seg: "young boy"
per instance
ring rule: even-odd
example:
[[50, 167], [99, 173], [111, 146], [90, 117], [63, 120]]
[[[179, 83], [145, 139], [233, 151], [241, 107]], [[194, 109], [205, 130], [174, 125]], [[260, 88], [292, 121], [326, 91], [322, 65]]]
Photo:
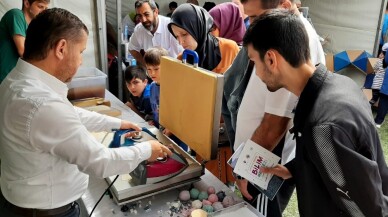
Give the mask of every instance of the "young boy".
[[[150, 91], [151, 93], [150, 100], [153, 113], [153, 123], [148, 122], [158, 128], [159, 128], [159, 109], [160, 87], [160, 64], [162, 56], [168, 56], [168, 51], [161, 47], [156, 47], [148, 49], [145, 53], [144, 59], [147, 69], [148, 75], [153, 81], [151, 84]], [[178, 144], [183, 150], [187, 151], [188, 149], [187, 145], [185, 144], [172, 134], [168, 129], [163, 129], [163, 133], [168, 136]]]
[[128, 101], [126, 104], [128, 106], [139, 115], [147, 121], [153, 121], [153, 114], [151, 105], [150, 100], [150, 94], [151, 86], [148, 82], [147, 71], [145, 67], [138, 65], [134, 66], [130, 66], [126, 68], [125, 73], [125, 80], [127, 88], [130, 93]]
[[384, 65], [383, 63], [387, 49], [388, 49], [388, 43], [385, 43], [382, 48], [382, 50], [380, 54], [379, 55], [379, 59], [376, 63], [373, 68], [375, 75], [372, 85], [372, 97], [370, 101], [369, 101], [372, 106], [378, 101], [380, 93], [380, 91], [384, 78], [385, 74], [385, 70], [386, 66], [382, 66]]

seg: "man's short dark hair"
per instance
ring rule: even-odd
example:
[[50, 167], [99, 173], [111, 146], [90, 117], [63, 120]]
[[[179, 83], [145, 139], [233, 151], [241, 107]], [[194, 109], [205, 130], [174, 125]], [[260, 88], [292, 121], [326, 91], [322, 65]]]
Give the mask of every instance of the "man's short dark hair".
[[178, 6], [177, 2], [173, 1], [169, 3], [169, 9], [173, 9], [178, 7]]
[[160, 65], [161, 57], [164, 56], [168, 56], [168, 51], [165, 49], [161, 47], [154, 47], [149, 49], [145, 52], [144, 59], [146, 65], [156, 66]]
[[[272, 9], [277, 8], [279, 4], [280, 4], [282, 0], [257, 0], [261, 2], [261, 6], [263, 10]], [[249, 1], [253, 1], [251, 0], [241, 0], [241, 3], [244, 4], [248, 2]]]
[[244, 46], [251, 44], [259, 53], [261, 59], [263, 60], [266, 52], [270, 49], [277, 50], [285, 59], [288, 63], [294, 67], [297, 67], [309, 60], [310, 56], [308, 35], [302, 22], [299, 17], [288, 10], [280, 9], [274, 9], [266, 12], [255, 19], [248, 29], [244, 37]]
[[139, 0], [135, 2], [135, 9], [136, 9], [140, 8], [144, 3], [150, 4], [149, 5], [152, 10], [154, 10], [158, 8], [154, 0]]
[[212, 8], [216, 6], [217, 5], [213, 2], [205, 2], [203, 6], [204, 9], [209, 12]]
[[147, 71], [145, 67], [141, 65], [137, 65], [133, 66], [128, 66], [125, 71], [125, 76], [124, 74], [125, 80], [128, 84], [129, 83], [134, 79], [140, 78], [139, 79], [143, 81], [144, 81], [148, 78], [147, 75]]
[[[35, 2], [36, 2], [36, 1], [45, 3], [49, 4], [50, 2], [50, 0], [28, 0], [28, 1], [30, 5]], [[22, 9], [24, 9], [24, 0], [22, 0]]]
[[42, 12], [33, 19], [29, 25], [26, 36], [25, 45], [25, 50], [23, 56], [23, 60], [42, 60], [46, 58], [48, 54], [50, 49], [54, 48], [61, 39], [64, 39], [70, 42], [77, 42], [81, 40], [83, 31], [87, 34], [89, 33], [87, 28], [83, 22], [76, 16], [68, 11], [64, 9], [58, 8], [51, 8], [53, 9], [48, 9]]

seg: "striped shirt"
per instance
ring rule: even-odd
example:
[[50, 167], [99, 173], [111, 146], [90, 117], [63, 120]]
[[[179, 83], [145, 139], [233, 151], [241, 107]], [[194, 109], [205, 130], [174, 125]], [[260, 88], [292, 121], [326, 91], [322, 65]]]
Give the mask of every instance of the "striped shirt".
[[385, 69], [383, 67], [382, 59], [381, 59], [377, 61], [373, 68], [375, 73], [375, 77], [374, 77], [372, 85], [372, 89], [375, 89], [380, 90], [384, 79], [385, 73]]

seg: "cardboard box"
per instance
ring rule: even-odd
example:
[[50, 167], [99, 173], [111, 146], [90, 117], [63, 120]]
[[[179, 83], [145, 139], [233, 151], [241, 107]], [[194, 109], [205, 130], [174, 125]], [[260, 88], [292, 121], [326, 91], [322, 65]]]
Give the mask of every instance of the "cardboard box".
[[71, 100], [87, 98], [94, 97], [98, 97], [105, 98], [106, 81], [107, 75], [101, 71], [96, 68], [92, 67], [80, 67], [70, 83], [67, 84], [69, 89], [68, 94], [68, 99]]

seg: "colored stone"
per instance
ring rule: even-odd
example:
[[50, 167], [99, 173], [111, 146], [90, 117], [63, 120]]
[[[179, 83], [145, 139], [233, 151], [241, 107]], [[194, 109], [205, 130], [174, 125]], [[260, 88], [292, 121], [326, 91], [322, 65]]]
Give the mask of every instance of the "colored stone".
[[213, 186], [209, 186], [207, 189], [207, 191], [208, 195], [213, 194], [215, 194], [215, 188]]
[[202, 201], [202, 200], [207, 199], [208, 199], [208, 195], [207, 192], [203, 191], [199, 193], [198, 198], [198, 199]]
[[196, 209], [200, 209], [202, 206], [202, 202], [199, 200], [194, 200], [192, 203], [192, 208]]
[[206, 205], [202, 207], [203, 210], [209, 213], [212, 212], [214, 212], [214, 208], [210, 205]]
[[190, 191], [190, 198], [195, 200], [198, 199], [199, 194], [199, 190], [195, 188], [192, 188]]

